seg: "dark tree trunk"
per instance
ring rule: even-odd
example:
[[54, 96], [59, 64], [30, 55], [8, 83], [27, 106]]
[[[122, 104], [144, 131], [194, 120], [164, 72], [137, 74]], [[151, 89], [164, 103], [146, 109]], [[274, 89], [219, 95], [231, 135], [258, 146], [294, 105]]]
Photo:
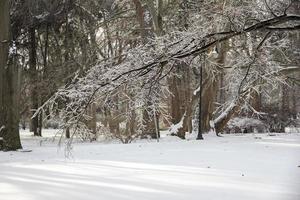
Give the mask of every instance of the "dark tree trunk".
[[70, 136], [70, 128], [68, 126], [65, 131], [66, 131], [65, 134], [66, 138], [68, 138], [69, 140]]
[[8, 58], [10, 35], [10, 27], [9, 4], [9, 0], [1, 0], [0, 3], [0, 142], [0, 150], [16, 150], [22, 148], [20, 140], [19, 131], [19, 108], [18, 104], [19, 100], [19, 89], [18, 85], [19, 81], [19, 72], [17, 66], [10, 62], [8, 65]]
[[[215, 103], [217, 99], [217, 96], [219, 92], [219, 82], [221, 77], [222, 71], [222, 69], [216, 73], [212, 75], [215, 76], [213, 80], [211, 80], [212, 74], [207, 74], [207, 78], [208, 80], [204, 86], [203, 85], [204, 88], [202, 96], [203, 100], [202, 119], [202, 126], [203, 132], [207, 132], [211, 130], [212, 128], [210, 125], [210, 121], [213, 120], [213, 113], [215, 110]], [[226, 59], [228, 48], [228, 43], [226, 42], [222, 42], [215, 48], [218, 48], [218, 54], [217, 58], [206, 58], [208, 59], [212, 59], [217, 62], [219, 66], [224, 66]], [[215, 133], [218, 135], [219, 131]], [[206, 61], [203, 62], [206, 63]]]
[[140, 1], [141, 0], [133, 0], [134, 5], [135, 4], [137, 18], [140, 28], [139, 26], [140, 32], [141, 37], [144, 43], [145, 42], [146, 42], [147, 35], [145, 27], [144, 14], [144, 10]]
[[175, 63], [176, 75], [172, 75], [169, 80], [169, 90], [172, 94], [170, 97], [170, 109], [171, 123], [176, 124], [183, 120], [182, 127], [178, 129], [177, 135], [181, 138], [185, 140], [185, 133], [187, 132], [192, 133], [192, 117], [193, 113], [192, 110], [194, 106], [193, 102], [193, 98], [191, 90], [191, 81], [189, 76], [190, 74], [190, 67], [186, 63], [180, 62]]
[[[38, 86], [37, 88], [38, 80], [38, 73], [36, 67], [36, 59], [37, 55], [36, 44], [35, 28], [30, 28], [29, 32], [30, 42], [29, 40], [30, 45], [29, 62], [29, 71], [31, 90], [31, 95], [30, 93], [31, 99], [31, 111], [32, 115], [34, 114], [39, 105], [38, 102]], [[39, 126], [39, 115], [36, 115], [35, 117], [31, 119], [31, 130], [34, 134], [34, 136], [42, 136], [40, 135]]]
[[202, 98], [203, 82], [203, 64], [201, 64], [200, 69], [200, 74], [199, 89], [199, 93], [198, 110], [198, 131], [197, 138], [195, 139], [199, 140], [203, 140], [204, 138], [203, 139], [202, 124]]
[[91, 104], [89, 107], [88, 111], [88, 115], [92, 118], [87, 122], [88, 129], [89, 128], [93, 135], [93, 136], [92, 140], [96, 140], [97, 138], [96, 139], [97, 129], [97, 125], [96, 110], [96, 106], [95, 104]]

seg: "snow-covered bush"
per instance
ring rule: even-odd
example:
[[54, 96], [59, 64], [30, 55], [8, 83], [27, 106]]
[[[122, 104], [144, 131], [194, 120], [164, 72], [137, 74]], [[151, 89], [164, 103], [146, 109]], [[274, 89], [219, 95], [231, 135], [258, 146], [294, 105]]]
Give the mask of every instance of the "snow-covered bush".
[[59, 128], [61, 124], [60, 120], [53, 118], [52, 119], [46, 120], [44, 123], [44, 128], [48, 129], [50, 128], [54, 129], [58, 129]]
[[267, 127], [261, 120], [252, 118], [244, 117], [238, 117], [231, 119], [228, 123], [225, 129], [225, 132], [228, 133], [251, 133], [255, 132], [262, 133], [267, 131]]

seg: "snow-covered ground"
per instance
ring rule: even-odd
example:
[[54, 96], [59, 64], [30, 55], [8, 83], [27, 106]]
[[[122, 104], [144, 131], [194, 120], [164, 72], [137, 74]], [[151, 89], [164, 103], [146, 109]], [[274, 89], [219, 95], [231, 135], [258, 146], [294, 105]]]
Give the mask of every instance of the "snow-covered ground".
[[[205, 141], [181, 141], [176, 139], [164, 138], [159, 143], [142, 141], [134, 144], [117, 144], [83, 143], [75, 144], [72, 153], [72, 158], [65, 158], [64, 148], [58, 149], [57, 142], [53, 142], [48, 138], [34, 138], [27, 133], [22, 133], [23, 148], [32, 149], [32, 152], [0, 152], [0, 200], [119, 200], [123, 199], [134, 200], [218, 200], [300, 200], [300, 134], [277, 134], [271, 137], [266, 134], [255, 135], [226, 135], [222, 138], [218, 138], [212, 135], [205, 135]], [[50, 135], [54, 132], [45, 130], [43, 134]]]

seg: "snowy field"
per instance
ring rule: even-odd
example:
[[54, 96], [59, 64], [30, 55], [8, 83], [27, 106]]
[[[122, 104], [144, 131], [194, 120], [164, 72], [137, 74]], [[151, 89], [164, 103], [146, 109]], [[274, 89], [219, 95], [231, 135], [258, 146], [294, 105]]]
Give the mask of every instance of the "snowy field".
[[165, 137], [160, 143], [143, 141], [132, 144], [113, 144], [83, 143], [75, 144], [72, 153], [72, 158], [65, 158], [64, 148], [59, 149], [56, 142], [51, 142], [50, 137], [53, 132], [45, 130], [44, 134], [48, 135], [48, 138], [33, 138], [27, 133], [22, 133], [23, 148], [32, 149], [32, 152], [0, 152], [0, 200], [119, 200], [123, 199], [134, 200], [300, 200], [300, 134], [277, 134], [271, 137], [266, 134], [256, 135], [226, 135], [222, 138], [218, 138], [212, 135], [205, 135], [205, 141], [182, 141]]

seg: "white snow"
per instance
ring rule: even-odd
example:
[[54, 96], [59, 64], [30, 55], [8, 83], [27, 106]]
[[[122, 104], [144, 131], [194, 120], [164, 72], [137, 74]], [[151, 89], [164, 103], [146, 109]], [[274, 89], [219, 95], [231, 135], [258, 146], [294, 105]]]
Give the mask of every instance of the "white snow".
[[170, 141], [170, 136], [161, 139], [160, 143], [145, 141], [129, 144], [78, 143], [74, 145], [73, 158], [65, 158], [63, 149], [57, 149], [57, 142], [51, 142], [50, 136], [54, 135], [53, 131], [43, 131], [48, 136], [44, 138], [34, 138], [27, 132], [22, 134], [22, 141], [24, 148], [34, 150], [30, 152], [0, 152], [0, 200], [120, 200], [126, 199], [134, 200], [138, 199], [143, 200], [265, 200], [300, 200], [300, 134], [276, 134], [272, 137], [266, 134], [254, 135], [225, 135], [221, 137], [204, 134], [205, 140], [201, 141], [192, 140], [186, 141]]
[[195, 91], [194, 89], [193, 95], [196, 96], [199, 91], [200, 93], [200, 85]]
[[0, 128], [0, 133], [5, 127], [3, 124]]
[[169, 129], [169, 133], [171, 134], [174, 133], [172, 134], [177, 134], [180, 128], [181, 129], [183, 127], [183, 123], [185, 116], [186, 118], [186, 114], [185, 112], [180, 121], [181, 122], [179, 122], [176, 124], [171, 124], [171, 125]]
[[234, 102], [237, 100], [232, 101], [228, 107], [214, 120], [214, 124], [218, 123], [218, 122], [226, 117], [233, 108], [235, 105], [236, 107], [236, 102]]
[[245, 117], [236, 117], [234, 118], [233, 118], [229, 121], [227, 126], [230, 128], [239, 127], [239, 128], [243, 128], [248, 126], [249, 128], [252, 125], [256, 125], [256, 126], [260, 125], [262, 126], [264, 125], [263, 122], [257, 119]]

